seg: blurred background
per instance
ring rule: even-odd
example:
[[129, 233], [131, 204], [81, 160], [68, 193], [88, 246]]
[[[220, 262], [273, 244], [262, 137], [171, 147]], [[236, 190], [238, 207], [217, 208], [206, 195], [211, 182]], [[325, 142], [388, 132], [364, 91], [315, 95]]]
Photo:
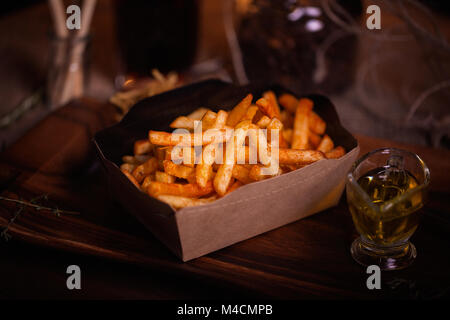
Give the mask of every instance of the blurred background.
[[[216, 78], [240, 84], [251, 82], [278, 83], [297, 92], [325, 94], [332, 99], [343, 123], [351, 132], [404, 142], [450, 149], [450, 5], [448, 1], [406, 0], [391, 1], [383, 0], [179, 0], [110, 0], [60, 1], [19, 0], [2, 4], [0, 10], [0, 150], [4, 150], [46, 115], [72, 99], [87, 96], [104, 103], [109, 101], [117, 106], [118, 120], [136, 100], [171, 88], [209, 78]], [[64, 10], [71, 4], [80, 5], [82, 14], [88, 11], [89, 1], [93, 9], [92, 20], [77, 31], [58, 29], [58, 3], [63, 4], [63, 21], [69, 16]], [[367, 6], [377, 4], [381, 12], [381, 30], [369, 30], [366, 26]]]

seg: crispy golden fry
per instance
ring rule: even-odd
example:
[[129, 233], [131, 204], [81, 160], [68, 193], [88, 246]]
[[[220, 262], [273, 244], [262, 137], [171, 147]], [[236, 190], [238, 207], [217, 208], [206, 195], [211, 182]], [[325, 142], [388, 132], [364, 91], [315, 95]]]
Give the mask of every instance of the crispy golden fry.
[[195, 150], [195, 148], [191, 147], [169, 147], [165, 153], [165, 160], [171, 160], [175, 162], [175, 163], [179, 163], [179, 162], [186, 166], [193, 167], [195, 166], [195, 163], [197, 158]]
[[273, 130], [279, 131], [278, 132], [279, 140], [277, 145], [281, 148], [288, 148], [289, 146], [285, 139], [284, 138], [282, 132], [283, 128], [283, 124], [282, 123], [278, 118], [275, 117], [271, 119], [271, 121], [267, 127], [267, 138], [270, 143], [271, 139], [271, 135]]
[[267, 141], [267, 138], [263, 130], [256, 130], [258, 146], [257, 144], [258, 157], [258, 161], [264, 165], [269, 165], [271, 160], [270, 158], [269, 145]]
[[202, 188], [197, 184], [190, 184], [192, 183], [185, 184], [171, 183], [167, 183], [152, 181], [149, 186], [147, 190], [149, 195], [155, 197], [162, 195], [173, 195], [194, 198], [205, 196], [211, 194], [214, 190], [213, 186], [212, 181], [209, 181], [206, 186], [207, 187]]
[[129, 173], [130, 172], [126, 170], [122, 170], [122, 172], [135, 186], [139, 189], [140, 189], [140, 185], [139, 184], [134, 177], [134, 176]]
[[325, 154], [325, 155], [327, 159], [336, 159], [342, 157], [346, 153], [345, 149], [341, 146], [337, 146], [337, 147], [330, 151]]
[[256, 124], [258, 127], [263, 129], [267, 127], [269, 124], [271, 119], [268, 116], [264, 115], [264, 116], [259, 119], [259, 120]]
[[137, 166], [132, 172], [132, 174], [138, 183], [141, 183], [144, 178], [149, 175], [155, 172], [158, 168], [158, 160], [154, 157], [152, 157], [144, 163], [140, 165]]
[[205, 108], [199, 108], [197, 109], [188, 115], [186, 117], [193, 120], [201, 120], [202, 118], [209, 109]]
[[179, 209], [192, 206], [197, 206], [205, 204], [210, 203], [216, 200], [217, 198], [218, 197], [214, 196], [207, 198], [200, 198], [202, 199], [184, 197], [180, 196], [168, 195], [160, 195], [155, 197], [157, 198], [157, 199], [166, 203], [173, 207], [175, 209]]
[[[321, 135], [325, 133], [326, 126], [326, 122], [316, 113], [312, 111], [308, 120], [308, 125], [310, 130], [315, 133]], [[288, 94], [284, 94], [280, 96], [279, 101], [284, 108], [292, 113], [296, 113], [296, 111], [298, 104], [298, 99], [292, 95]], [[282, 119], [283, 122], [288, 121], [287, 118]], [[286, 128], [291, 126], [286, 124]]]
[[[243, 146], [240, 148], [235, 148], [235, 155], [236, 163], [244, 165], [246, 162], [246, 164], [250, 163], [250, 160], [255, 161], [257, 161], [258, 157], [257, 149], [252, 149], [251, 150], [249, 146]], [[226, 150], [223, 150], [221, 163], [225, 163], [226, 159]], [[213, 168], [216, 172], [218, 170], [218, 166], [221, 164], [213, 163]], [[218, 160], [217, 156], [216, 158], [215, 157], [216, 161]]]
[[247, 110], [251, 104], [253, 98], [253, 94], [248, 94], [245, 98], [230, 111], [228, 117], [226, 125], [231, 127], [235, 127], [238, 123], [244, 116], [246, 114]]
[[326, 127], [326, 123], [318, 114], [313, 111], [312, 111], [308, 120], [309, 121], [308, 124], [310, 131], [311, 131], [317, 134], [322, 135], [325, 133]]
[[220, 165], [218, 170], [214, 179], [214, 188], [219, 195], [223, 196], [226, 192], [228, 186], [231, 180], [232, 176], [232, 172], [234, 165], [234, 163], [230, 164], [224, 164]]
[[284, 128], [292, 128], [294, 123], [294, 118], [291, 113], [285, 110], [282, 110], [280, 114], [280, 119], [283, 124]]
[[308, 120], [308, 124], [310, 131], [315, 133], [319, 135], [323, 135], [325, 133], [326, 129], [326, 123], [316, 112], [312, 111], [311, 110], [310, 116]]
[[279, 164], [287, 164], [300, 165], [309, 164], [325, 158], [324, 154], [322, 152], [314, 150], [303, 150], [291, 149], [279, 148]]
[[137, 155], [146, 154], [151, 152], [153, 148], [153, 147], [150, 141], [148, 140], [137, 140], [134, 144], [134, 154]]
[[246, 114], [245, 114], [241, 120], [248, 120], [252, 121], [256, 114], [259, 109], [258, 106], [254, 105], [251, 105], [247, 110]]
[[306, 165], [301, 165], [285, 164], [281, 164], [280, 167], [284, 174], [285, 173], [290, 172], [290, 171], [294, 171], [305, 166]]
[[224, 129], [209, 129], [200, 136], [196, 138], [194, 133], [170, 133], [159, 131], [149, 130], [149, 138], [152, 143], [156, 145], [167, 146], [194, 146], [205, 145], [211, 143], [220, 143], [226, 141], [230, 137], [231, 131]]
[[286, 93], [279, 96], [279, 103], [287, 110], [292, 113], [295, 113], [298, 105], [298, 100], [295, 96]]
[[276, 96], [273, 91], [270, 90], [263, 93], [263, 98], [267, 99], [271, 105], [269, 109], [273, 111], [273, 117], [270, 118], [276, 117], [280, 119], [280, 108], [278, 104]]
[[256, 105], [258, 106], [260, 111], [265, 115], [271, 119], [275, 117], [278, 117], [279, 119], [280, 115], [279, 112], [277, 112], [276, 108], [269, 100], [264, 98], [261, 98], [256, 101]]
[[164, 171], [168, 174], [174, 176], [178, 178], [188, 179], [192, 178], [195, 174], [195, 168], [190, 167], [179, 164], [175, 164], [170, 160], [165, 160], [163, 161]]
[[265, 134], [259, 134], [263, 132], [255, 125], [251, 123], [250, 129], [248, 131], [247, 136], [245, 142], [245, 148], [236, 148], [236, 164], [248, 164], [253, 163], [251, 164], [257, 163], [258, 159], [258, 150], [259, 146], [258, 144], [259, 138], [264, 139], [263, 143], [267, 142]]
[[146, 192], [148, 187], [150, 184], [150, 182], [154, 180], [154, 176], [153, 178], [150, 174], [149, 176], [146, 176], [143, 181], [141, 185], [141, 187], [140, 187], [143, 192]]
[[258, 109], [255, 114], [252, 120], [252, 123], [257, 124], [261, 119], [261, 118], [265, 117], [269, 119], [270, 120], [269, 118], [262, 113], [259, 109], [259, 107], [255, 104], [251, 106], [255, 106], [258, 107]]
[[156, 147], [155, 150], [155, 156], [158, 160], [162, 160], [161, 161], [165, 159], [167, 152], [171, 153], [170, 152], [172, 148], [173, 147]]
[[235, 148], [243, 145], [247, 132], [251, 125], [251, 123], [249, 120], [245, 120], [236, 125], [236, 127], [233, 136], [227, 144], [225, 155], [225, 160], [224, 164], [221, 164], [214, 179], [214, 188], [219, 195], [222, 196], [225, 194], [231, 180], [233, 167], [236, 161], [235, 152]]
[[291, 144], [292, 140], [293, 129], [284, 129], [283, 131], [282, 129], [282, 134], [284, 139], [285, 139], [289, 146]]
[[308, 141], [311, 148], [312, 149], [317, 149], [322, 139], [319, 135], [311, 131], [309, 131]]
[[223, 110], [220, 110], [217, 114], [214, 124], [213, 123], [212, 128], [219, 129], [223, 129], [225, 126], [227, 121], [228, 115], [229, 114], [225, 111]]
[[334, 144], [332, 140], [328, 135], [324, 135], [318, 147], [317, 146], [317, 150], [322, 152], [325, 153], [329, 152], [334, 148]]
[[189, 184], [197, 184], [196, 182], [196, 178], [195, 173], [191, 175], [186, 179]]
[[159, 182], [170, 183], [174, 183], [176, 179], [175, 176], [173, 176], [165, 172], [160, 171], [156, 171], [155, 174], [155, 181]]
[[123, 163], [120, 167], [120, 168], [123, 172], [124, 170], [129, 172], [130, 173], [135, 169], [137, 165], [135, 164], [127, 163]]
[[249, 174], [250, 170], [248, 169], [243, 165], [236, 164], [233, 168], [232, 171], [232, 177], [244, 184], [247, 184], [253, 181], [249, 178]]
[[191, 119], [185, 116], [181, 116], [177, 118], [170, 124], [171, 129], [172, 128], [179, 128], [191, 130], [194, 130], [195, 124], [195, 120], [193, 119]]
[[254, 181], [258, 181], [262, 180], [282, 174], [281, 173], [281, 171], [278, 167], [278, 171], [276, 173], [272, 174], [263, 174], [262, 170], [264, 167], [265, 166], [258, 164], [254, 164], [256, 165], [253, 165], [249, 172], [249, 178]]
[[208, 110], [201, 119], [202, 131], [205, 131], [213, 127], [216, 121], [217, 115], [216, 113], [210, 110]]
[[196, 181], [199, 186], [204, 187], [206, 186], [207, 182], [211, 179], [213, 170], [212, 169], [212, 165], [215, 159], [215, 146], [210, 144], [203, 148], [202, 157], [202, 163], [197, 165], [195, 171]]
[[239, 181], [235, 181], [227, 191], [226, 194], [228, 194], [234, 191], [243, 185], [244, 184]]
[[308, 119], [313, 106], [313, 102], [309, 99], [304, 98], [300, 99], [298, 104], [294, 122], [294, 128], [292, 140], [292, 149], [306, 149], [308, 144], [308, 135], [309, 131], [308, 124]]

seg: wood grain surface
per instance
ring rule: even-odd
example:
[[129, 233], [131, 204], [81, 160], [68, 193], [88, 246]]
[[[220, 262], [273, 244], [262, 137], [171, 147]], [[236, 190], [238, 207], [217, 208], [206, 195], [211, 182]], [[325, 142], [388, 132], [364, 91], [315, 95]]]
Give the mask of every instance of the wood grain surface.
[[[402, 144], [357, 135], [362, 154], [379, 147], [398, 147], [418, 153], [431, 169], [430, 200], [423, 210], [423, 220], [412, 240], [418, 249], [418, 257], [412, 266], [405, 270], [383, 273], [383, 290], [371, 291], [366, 288], [367, 273], [350, 256], [350, 243], [357, 237], [343, 196], [338, 206], [186, 263], [179, 260], [130, 215], [125, 212], [108, 194], [101, 168], [95, 156], [91, 140], [95, 132], [113, 123], [111, 106], [84, 99], [72, 103], [49, 116], [26, 135], [0, 155], [0, 193], [2, 197], [30, 200], [39, 195], [49, 195], [45, 205], [76, 211], [78, 215], [58, 215], [44, 210], [24, 209], [7, 231], [21, 247], [34, 252], [42, 247], [57, 248], [51, 253], [46, 253], [47, 257], [57, 257], [59, 253], [68, 252], [101, 258], [100, 263], [108, 266], [118, 262], [139, 266], [153, 275], [159, 274], [170, 282], [152, 284], [159, 289], [144, 297], [167, 299], [187, 296], [191, 288], [192, 297], [203, 297], [198, 288], [210, 283], [212, 292], [208, 297], [224, 296], [236, 298], [235, 292], [245, 292], [245, 296], [273, 298], [383, 298], [448, 297], [450, 284], [450, 255], [448, 251], [450, 244], [450, 194], [449, 189], [450, 151]], [[136, 284], [123, 282], [119, 285], [104, 283], [102, 288], [92, 297], [101, 298], [115, 297], [132, 298], [132, 289]], [[18, 209], [18, 204], [0, 200], [0, 226], [5, 227]], [[4, 276], [3, 282], [12, 287], [17, 283]], [[48, 274], [49, 281], [56, 281], [54, 275]], [[2, 244], [0, 248], [8, 247], [8, 242]]]

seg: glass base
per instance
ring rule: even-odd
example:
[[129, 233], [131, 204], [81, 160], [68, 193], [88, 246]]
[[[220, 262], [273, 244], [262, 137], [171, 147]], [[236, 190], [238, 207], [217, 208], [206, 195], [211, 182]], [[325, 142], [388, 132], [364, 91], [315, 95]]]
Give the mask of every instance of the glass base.
[[379, 266], [381, 270], [397, 270], [405, 268], [412, 264], [417, 255], [415, 246], [409, 241], [406, 243], [399, 246], [391, 247], [376, 247], [366, 243], [360, 238], [358, 238], [352, 243], [351, 250], [352, 257], [360, 264], [365, 266], [374, 265]]

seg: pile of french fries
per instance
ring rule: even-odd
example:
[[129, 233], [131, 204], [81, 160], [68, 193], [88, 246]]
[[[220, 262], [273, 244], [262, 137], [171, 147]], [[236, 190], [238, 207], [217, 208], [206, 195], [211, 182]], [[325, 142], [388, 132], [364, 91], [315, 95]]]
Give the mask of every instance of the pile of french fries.
[[[111, 103], [118, 107], [117, 110], [116, 118], [119, 122], [134, 104], [145, 98], [167, 91], [174, 89], [181, 84], [177, 72], [170, 72], [165, 76], [156, 69], [152, 69], [152, 74], [153, 78], [143, 83], [139, 86], [125, 91], [120, 91], [111, 96], [109, 100]], [[131, 82], [135, 82], [133, 79]]]
[[[188, 115], [176, 118], [170, 125], [175, 131], [171, 133], [150, 130], [148, 139], [136, 141], [134, 145], [134, 155], [124, 155], [121, 170], [136, 187], [149, 195], [169, 204], [175, 209], [205, 204], [220, 198], [246, 184], [265, 179], [298, 169], [322, 159], [335, 159], [345, 155], [345, 149], [341, 146], [335, 146], [333, 141], [326, 133], [326, 123], [313, 109], [313, 102], [306, 98], [297, 98], [290, 94], [282, 94], [277, 98], [273, 91], [267, 91], [254, 104], [252, 93], [248, 95], [230, 111], [221, 110], [216, 112], [206, 108], [200, 108]], [[252, 155], [251, 140], [257, 141], [256, 156]], [[268, 157], [276, 153], [276, 158]], [[270, 167], [270, 175], [265, 170]]]

